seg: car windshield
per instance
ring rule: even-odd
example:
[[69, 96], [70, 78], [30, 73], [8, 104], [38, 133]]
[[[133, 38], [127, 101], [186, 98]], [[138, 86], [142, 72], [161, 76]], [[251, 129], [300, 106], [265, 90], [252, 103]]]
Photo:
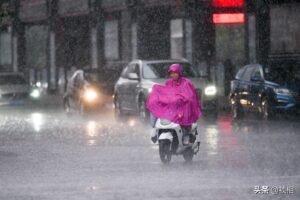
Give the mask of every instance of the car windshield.
[[266, 80], [281, 84], [282, 85], [296, 85], [300, 87], [300, 69], [295, 67], [284, 67], [286, 68], [280, 67], [275, 68], [267, 67], [265, 69], [264, 67], [264, 72], [265, 78]]
[[115, 81], [116, 77], [116, 72], [112, 70], [107, 70], [97, 71], [93, 70], [95, 71], [86, 71], [84, 72], [84, 76], [85, 80], [89, 81], [89, 82], [97, 84], [98, 83], [106, 83]]
[[85, 78], [87, 81], [95, 83], [102, 82], [104, 77], [100, 74], [102, 73], [93, 73], [87, 72], [89, 73], [85, 73]]
[[7, 75], [3, 76], [0, 76], [0, 85], [11, 85], [26, 84], [26, 82], [23, 76], [19, 75]]
[[[155, 79], [164, 78], [164, 79], [169, 77], [168, 73], [168, 69], [171, 64], [174, 64], [172, 63], [148, 63], [143, 66], [143, 77], [146, 79]], [[183, 76], [191, 78], [198, 77], [198, 74], [194, 68], [188, 63], [180, 63], [183, 67]]]

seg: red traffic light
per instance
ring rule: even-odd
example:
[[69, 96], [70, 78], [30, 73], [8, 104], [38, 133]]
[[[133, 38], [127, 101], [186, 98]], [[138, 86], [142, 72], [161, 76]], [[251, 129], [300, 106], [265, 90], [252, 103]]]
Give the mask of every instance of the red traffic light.
[[222, 8], [227, 7], [243, 7], [244, 5], [244, 0], [213, 0], [212, 3], [213, 6], [216, 7]]
[[244, 23], [245, 21], [245, 17], [244, 13], [220, 13], [218, 14], [213, 14], [213, 23], [216, 24], [235, 24]]

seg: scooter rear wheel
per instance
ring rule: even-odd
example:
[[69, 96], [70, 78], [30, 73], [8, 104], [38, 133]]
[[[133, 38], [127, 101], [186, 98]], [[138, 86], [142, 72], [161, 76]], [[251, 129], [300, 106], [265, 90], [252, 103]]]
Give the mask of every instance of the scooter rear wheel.
[[171, 151], [171, 142], [168, 140], [160, 140], [159, 143], [159, 152], [160, 158], [162, 162], [162, 163], [167, 164], [171, 161], [172, 152]]

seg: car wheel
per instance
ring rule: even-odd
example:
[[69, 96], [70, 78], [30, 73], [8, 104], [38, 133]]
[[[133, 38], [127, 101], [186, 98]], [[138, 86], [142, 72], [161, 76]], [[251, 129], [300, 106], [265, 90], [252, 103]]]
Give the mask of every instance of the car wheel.
[[116, 96], [114, 103], [115, 108], [114, 111], [115, 118], [116, 120], [120, 120], [124, 118], [124, 116], [125, 116], [123, 111], [122, 110], [120, 102], [120, 101]]
[[235, 120], [241, 119], [242, 118], [244, 113], [243, 114], [243, 109], [241, 105], [240, 105], [235, 97], [231, 99], [231, 110], [232, 118]]
[[262, 102], [261, 103], [261, 115], [262, 119], [267, 120], [269, 120], [273, 118], [274, 117], [274, 113], [271, 111], [268, 100], [267, 98], [263, 98]]
[[139, 102], [139, 113], [140, 119], [144, 122], [149, 122], [150, 118], [150, 114], [147, 108], [146, 107], [146, 102], [144, 98], [142, 98]]

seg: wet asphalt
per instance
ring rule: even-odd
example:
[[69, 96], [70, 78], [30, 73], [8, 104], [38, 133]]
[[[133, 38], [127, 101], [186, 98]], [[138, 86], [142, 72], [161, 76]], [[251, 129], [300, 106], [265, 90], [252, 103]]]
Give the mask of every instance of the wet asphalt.
[[109, 107], [83, 116], [76, 113], [67, 116], [60, 106], [51, 106], [46, 108], [36, 107], [17, 106], [0, 108], [0, 200], [59, 200], [107, 199], [111, 200], [184, 199], [238, 200], [269, 199], [300, 199], [300, 121], [283, 118], [271, 121], [263, 121], [254, 116], [233, 123], [230, 114], [220, 114], [218, 118], [208, 117], [199, 119], [200, 151], [194, 158], [193, 163], [185, 163], [181, 156], [174, 156], [169, 165], [164, 165], [160, 162], [157, 144], [153, 144], [150, 139], [151, 126], [141, 123], [137, 117], [130, 116], [121, 122], [114, 119], [113, 108]]

